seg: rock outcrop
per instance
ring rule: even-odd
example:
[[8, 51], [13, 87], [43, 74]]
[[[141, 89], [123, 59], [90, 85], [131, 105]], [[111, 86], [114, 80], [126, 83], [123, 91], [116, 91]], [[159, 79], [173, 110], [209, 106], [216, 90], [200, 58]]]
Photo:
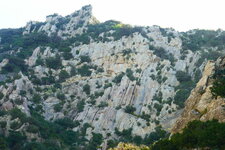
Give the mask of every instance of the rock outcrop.
[[225, 61], [225, 57], [221, 57], [223, 58], [220, 58], [216, 61], [210, 61], [206, 64], [202, 77], [195, 88], [191, 93], [189, 97], [185, 103], [185, 107], [183, 112], [182, 112], [181, 116], [176, 122], [172, 130], [173, 133], [179, 132], [190, 122], [194, 120], [206, 121], [209, 120], [216, 119], [220, 122], [225, 122], [225, 99], [219, 96], [215, 98], [212, 94], [210, 89], [214, 80], [213, 78], [212, 78], [214, 74], [216, 69], [220, 69], [224, 68]]

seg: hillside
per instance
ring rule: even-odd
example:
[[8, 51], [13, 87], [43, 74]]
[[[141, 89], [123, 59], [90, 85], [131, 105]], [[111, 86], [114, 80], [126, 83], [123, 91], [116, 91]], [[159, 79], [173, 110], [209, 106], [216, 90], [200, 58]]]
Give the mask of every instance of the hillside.
[[14, 149], [52, 149], [84, 149], [93, 150], [101, 147], [104, 149], [115, 146], [120, 141], [148, 145], [168, 135], [184, 107], [184, 103], [201, 77], [208, 60], [215, 60], [225, 53], [225, 32], [221, 30], [214, 31], [210, 30], [193, 30], [186, 32], [179, 32], [170, 28], [165, 29], [158, 26], [145, 27], [133, 26], [112, 20], [101, 23], [92, 15], [92, 7], [88, 5], [65, 17], [55, 14], [47, 16], [45, 22], [29, 22], [24, 28], [16, 29], [0, 29], [0, 82], [0, 122], [1, 132], [0, 147]]

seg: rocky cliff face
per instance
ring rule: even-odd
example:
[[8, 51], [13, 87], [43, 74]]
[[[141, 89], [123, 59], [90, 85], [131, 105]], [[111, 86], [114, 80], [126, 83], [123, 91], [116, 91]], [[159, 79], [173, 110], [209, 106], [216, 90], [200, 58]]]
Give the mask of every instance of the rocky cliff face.
[[202, 77], [195, 88], [191, 93], [189, 97], [185, 103], [185, 107], [181, 115], [177, 121], [176, 122], [172, 130], [173, 133], [180, 132], [187, 124], [188, 123], [194, 120], [206, 121], [209, 120], [216, 119], [220, 122], [225, 122], [225, 99], [221, 97], [217, 97], [213, 96], [210, 89], [212, 86], [213, 81], [215, 80], [213, 77], [215, 73], [215, 70], [224, 68], [225, 60], [224, 56], [215, 61], [210, 61], [206, 64]]
[[[196, 30], [183, 33], [170, 29], [164, 29], [158, 26], [146, 27], [134, 27], [112, 20], [100, 24], [92, 15], [91, 6], [86, 6], [70, 15], [63, 17], [56, 14], [47, 17], [46, 22], [31, 22], [23, 29], [10, 31], [10, 37], [5, 29], [0, 32], [1, 41], [0, 45], [2, 61], [0, 65], [2, 76], [0, 89], [1, 95], [1, 110], [7, 111], [17, 107], [29, 116], [31, 110], [41, 114], [46, 120], [53, 121], [62, 118], [69, 118], [74, 121], [78, 121], [79, 125], [73, 128], [73, 131], [78, 131], [85, 125], [89, 124], [85, 134], [86, 139], [90, 140], [94, 133], [101, 133], [105, 141], [119, 137], [118, 132], [131, 130], [131, 135], [145, 137], [161, 125], [165, 130], [170, 131], [172, 125], [182, 111], [183, 103], [198, 80], [207, 61], [224, 53], [223, 37], [225, 35], [223, 31], [201, 31]], [[173, 130], [180, 130], [190, 118], [208, 119], [214, 116], [223, 117], [218, 113], [222, 113], [222, 100], [212, 100], [209, 92], [210, 76], [214, 68], [214, 62], [209, 62], [197, 87], [190, 96], [183, 114], [177, 125]], [[5, 120], [6, 116], [0, 119]], [[4, 38], [6, 34], [9, 38]], [[6, 121], [10, 123], [10, 118]]]

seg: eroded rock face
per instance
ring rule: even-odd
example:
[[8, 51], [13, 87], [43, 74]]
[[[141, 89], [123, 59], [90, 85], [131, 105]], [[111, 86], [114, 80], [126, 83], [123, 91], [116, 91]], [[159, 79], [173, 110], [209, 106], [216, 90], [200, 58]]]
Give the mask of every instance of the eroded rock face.
[[[46, 21], [45, 23], [31, 22], [27, 23], [27, 24], [23, 33], [24, 34], [28, 34], [34, 32], [44, 32], [48, 34], [48, 36], [53, 35], [51, 34], [56, 34], [61, 37], [65, 39], [71, 37], [75, 36], [77, 34], [82, 34], [84, 29], [86, 29], [86, 26], [89, 24], [95, 24], [100, 22], [93, 16], [92, 15], [92, 7], [91, 5], [87, 5], [87, 6], [82, 7], [82, 9], [73, 13], [72, 14], [65, 17], [62, 16], [57, 14], [50, 15], [46, 17]], [[37, 23], [38, 25], [38, 26], [36, 25]]]
[[211, 86], [212, 88], [212, 82], [215, 80], [211, 77], [215, 74], [215, 69], [224, 67], [225, 60], [224, 57], [223, 58], [219, 58], [216, 62], [212, 61], [209, 61], [206, 65], [204, 70], [203, 75], [199, 82], [198, 82], [196, 87], [191, 93], [185, 104], [185, 106], [184, 110], [181, 115], [181, 116], [176, 122], [172, 130], [173, 133], [180, 132], [188, 123], [189, 122], [195, 120], [205, 121], [209, 120], [216, 119], [220, 122], [225, 122], [225, 99], [220, 97], [215, 98], [212, 94], [210, 88]]

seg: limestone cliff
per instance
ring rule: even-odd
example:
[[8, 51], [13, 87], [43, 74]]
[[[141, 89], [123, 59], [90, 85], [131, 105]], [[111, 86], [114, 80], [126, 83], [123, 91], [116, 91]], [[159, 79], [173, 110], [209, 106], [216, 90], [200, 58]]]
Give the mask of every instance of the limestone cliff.
[[191, 93], [189, 97], [185, 103], [185, 107], [181, 115], [181, 116], [176, 122], [172, 130], [173, 133], [180, 132], [187, 124], [188, 123], [194, 120], [206, 121], [209, 120], [216, 119], [220, 122], [225, 122], [225, 99], [220, 97], [217, 97], [213, 96], [210, 89], [214, 80], [213, 78], [212, 78], [214, 74], [216, 69], [223, 69], [225, 64], [225, 57], [221, 57], [216, 61], [210, 61], [206, 64], [202, 77], [195, 88]]

